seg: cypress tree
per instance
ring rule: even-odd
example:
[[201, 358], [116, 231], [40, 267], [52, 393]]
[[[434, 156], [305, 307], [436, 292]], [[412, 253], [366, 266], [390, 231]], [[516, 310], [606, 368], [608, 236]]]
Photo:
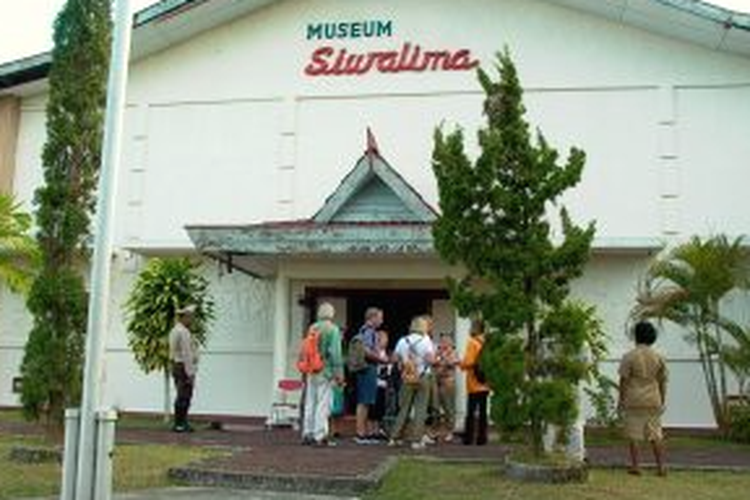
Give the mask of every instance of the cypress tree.
[[61, 423], [65, 406], [79, 404], [81, 392], [82, 360], [87, 314], [87, 294], [83, 277], [89, 253], [87, 244], [90, 240], [90, 220], [95, 204], [95, 192], [100, 162], [111, 30], [110, 0], [68, 0], [56, 18], [54, 25], [54, 44], [49, 80], [49, 98], [46, 111], [47, 138], [42, 153], [44, 184], [35, 191], [37, 238], [42, 256], [41, 272], [32, 285], [27, 305], [34, 318], [21, 369], [24, 383], [21, 398], [27, 416], [37, 420], [44, 411], [53, 423]]
[[[441, 258], [466, 270], [461, 279], [449, 279], [449, 294], [458, 312], [466, 317], [481, 316], [492, 329], [482, 356], [482, 363], [491, 386], [497, 388], [491, 404], [494, 421], [505, 431], [528, 430], [529, 443], [536, 454], [541, 454], [543, 429], [546, 423], [570, 423], [575, 416], [574, 382], [583, 376], [583, 365], [571, 356], [598, 327], [591, 308], [566, 302], [570, 281], [582, 273], [595, 231], [593, 223], [584, 228], [575, 226], [564, 207], [559, 207], [560, 229], [553, 232], [550, 215], [562, 194], [580, 181], [585, 161], [585, 152], [573, 147], [566, 162], [560, 165], [557, 153], [539, 131], [534, 140], [524, 117], [523, 92], [514, 65], [507, 50], [498, 56], [499, 80], [495, 81], [480, 68], [478, 78], [485, 93], [484, 110], [486, 125], [477, 133], [481, 153], [473, 164], [465, 153], [463, 133], [460, 129], [446, 135], [438, 128], [434, 136], [433, 168], [438, 184], [440, 215], [433, 227], [435, 246]], [[556, 356], [550, 355], [546, 346], [557, 345]]]

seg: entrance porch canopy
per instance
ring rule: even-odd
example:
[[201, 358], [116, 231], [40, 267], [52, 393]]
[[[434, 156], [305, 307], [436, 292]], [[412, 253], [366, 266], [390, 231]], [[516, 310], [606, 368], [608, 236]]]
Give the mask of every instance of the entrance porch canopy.
[[309, 257], [332, 256], [343, 258], [370, 256], [412, 258], [422, 258], [435, 255], [431, 229], [437, 213], [423, 199], [380, 155], [374, 139], [368, 130], [368, 146], [363, 156], [311, 219], [242, 225], [191, 225], [186, 227], [189, 237], [200, 252], [224, 263], [231, 269], [235, 268], [259, 278], [269, 278], [275, 275], [279, 260], [286, 257]]
[[321, 223], [310, 220], [237, 226], [189, 226], [187, 230], [192, 241], [201, 252], [226, 264], [230, 269], [234, 268], [259, 278], [271, 278], [275, 273], [276, 264], [281, 257], [294, 257], [336, 256], [344, 258], [370, 255], [387, 256], [422, 257], [435, 254], [431, 232], [431, 224], [421, 223], [383, 223], [379, 222], [365, 223]]

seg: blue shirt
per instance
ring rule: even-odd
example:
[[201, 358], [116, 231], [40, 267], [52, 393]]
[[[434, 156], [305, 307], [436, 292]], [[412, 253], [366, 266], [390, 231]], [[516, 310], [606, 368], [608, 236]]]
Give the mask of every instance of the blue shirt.
[[360, 329], [358, 335], [360, 335], [362, 339], [363, 343], [367, 350], [374, 352], [376, 352], [378, 348], [378, 342], [377, 333], [376, 329], [367, 323], [365, 323]]

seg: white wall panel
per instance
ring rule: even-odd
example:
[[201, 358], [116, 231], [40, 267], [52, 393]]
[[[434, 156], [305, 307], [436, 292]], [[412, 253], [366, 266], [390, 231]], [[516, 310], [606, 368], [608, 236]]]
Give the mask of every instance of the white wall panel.
[[[661, 420], [666, 426], [679, 427], [714, 427], [714, 420], [709, 401], [707, 392], [699, 362], [693, 361], [668, 360], [667, 365], [669, 376], [667, 388], [667, 399], [666, 410]], [[619, 358], [602, 364], [602, 371], [614, 380], [618, 380], [617, 372], [619, 365]], [[589, 400], [585, 398], [584, 410], [588, 416], [593, 416], [594, 413]]]
[[586, 162], [580, 184], [568, 191], [561, 200], [567, 206], [574, 221], [583, 225], [592, 220], [596, 221], [598, 238], [656, 237], [660, 232], [660, 190], [657, 157], [657, 89], [618, 89], [605, 91], [589, 90], [566, 92], [543, 91], [526, 93], [526, 100], [532, 132], [538, 127], [552, 147], [558, 150], [561, 164], [566, 163], [571, 146], [582, 149], [586, 154]]
[[21, 110], [18, 141], [16, 152], [16, 169], [13, 184], [13, 188], [17, 201], [24, 203], [24, 210], [31, 212], [34, 208], [32, 204], [34, 192], [43, 180], [42, 160], [41, 156], [46, 134], [45, 123], [46, 119], [44, 111], [45, 100], [38, 98], [31, 100], [24, 100]]
[[13, 378], [18, 377], [20, 370], [19, 370], [23, 357], [23, 347], [6, 347], [0, 346], [0, 407], [5, 406], [16, 406], [20, 405], [20, 395], [13, 393]]
[[[271, 366], [271, 356], [269, 352], [251, 352], [247, 353], [224, 353], [218, 354], [206, 353], [201, 357], [191, 413], [196, 414], [265, 415], [270, 407]], [[106, 364], [107, 368], [106, 381], [105, 403], [124, 410], [135, 411], [161, 412], [164, 405], [163, 400], [164, 389], [163, 374], [154, 372], [146, 375], [134, 363], [131, 353], [127, 351], [111, 351], [107, 353]], [[170, 396], [174, 397], [174, 386], [170, 385]]]
[[184, 228], [186, 224], [216, 224], [258, 222], [274, 218], [276, 205], [276, 174], [278, 131], [278, 104], [273, 102], [226, 102], [207, 104], [190, 104], [152, 108], [149, 115], [149, 157], [146, 174], [142, 216], [143, 240], [190, 247]]
[[14, 377], [20, 376], [20, 369], [23, 358], [25, 344], [32, 326], [31, 318], [26, 309], [24, 299], [20, 296], [12, 293], [0, 282], [0, 406], [10, 406], [18, 404], [18, 395], [12, 393], [12, 381]]
[[732, 88], [678, 89], [679, 165], [681, 169], [683, 195], [680, 201], [685, 235], [726, 233], [732, 235], [747, 234], [750, 227], [750, 211], [745, 209], [748, 205], [746, 188], [750, 174], [750, 141], [747, 134], [750, 129], [750, 81], [747, 86]]

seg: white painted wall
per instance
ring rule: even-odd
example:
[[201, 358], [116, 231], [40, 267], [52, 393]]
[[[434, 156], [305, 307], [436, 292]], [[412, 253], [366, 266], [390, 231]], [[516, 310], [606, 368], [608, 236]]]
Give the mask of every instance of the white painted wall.
[[[567, 197], [575, 216], [598, 219], [600, 237], [659, 236], [666, 229], [673, 233], [740, 232], [750, 224], [749, 213], [733, 209], [741, 198], [742, 162], [750, 147], [740, 134], [750, 125], [750, 61], [656, 35], [539, 1], [487, 0], [459, 3], [446, 0], [432, 0], [428, 10], [421, 1], [353, 2], [319, 0], [308, 2], [281, 2], [134, 63], [129, 84], [124, 168], [121, 172], [117, 242], [124, 245], [190, 248], [182, 226], [191, 223], [242, 223], [312, 215], [362, 153], [366, 126], [374, 129], [386, 159], [435, 206], [437, 190], [429, 167], [434, 126], [465, 127], [469, 152], [475, 155], [474, 131], [481, 123], [481, 94], [472, 72], [372, 73], [359, 77], [307, 77], [302, 71], [312, 50], [325, 43], [358, 51], [398, 48], [405, 40], [428, 47], [469, 48], [488, 66], [493, 62], [493, 53], [506, 44], [512, 50], [526, 93], [528, 116], [564, 154], [571, 145], [581, 146], [589, 155], [581, 187]], [[24, 99], [16, 189], [21, 199], [29, 200], [40, 179], [38, 157], [44, 137], [43, 96]], [[394, 25], [393, 38], [325, 42], [305, 40], [307, 22], [388, 18]]]
[[[262, 414], [268, 409], [271, 400], [272, 308], [273, 285], [269, 283], [255, 280], [236, 272], [229, 274], [220, 271], [215, 264], [208, 261], [200, 271], [209, 281], [209, 290], [215, 301], [216, 318], [209, 329], [207, 345], [200, 352], [199, 371], [193, 408], [193, 413]], [[163, 406], [163, 377], [161, 373], [144, 374], [136, 363], [128, 347], [125, 316], [122, 309], [138, 272], [146, 262], [125, 252], [115, 262], [112, 289], [110, 336], [107, 340], [106, 375], [107, 380], [105, 392], [107, 403], [119, 408], [141, 411], [159, 411]]]
[[677, 126], [677, 148], [680, 177], [679, 196], [682, 235], [727, 233], [733, 235], [747, 234], [750, 227], [747, 209], [747, 196], [741, 187], [747, 184], [750, 161], [750, 144], [746, 133], [750, 128], [750, 85], [735, 88], [703, 87], [697, 86], [678, 88], [676, 94], [678, 115]]
[[32, 325], [30, 316], [26, 312], [24, 303], [20, 296], [13, 294], [4, 286], [0, 283], [0, 406], [7, 404], [17, 404], [18, 396], [12, 392], [12, 378], [19, 376], [17, 367], [21, 364], [23, 356], [23, 347]]
[[[437, 195], [429, 164], [434, 126], [465, 128], [469, 154], [476, 155], [475, 130], [481, 123], [481, 97], [473, 73], [370, 74], [360, 77], [310, 78], [302, 72], [312, 50], [325, 43], [358, 51], [397, 49], [406, 41], [432, 48], [468, 48], [487, 66], [503, 44], [511, 48], [524, 87], [528, 117], [564, 155], [572, 144], [583, 148], [589, 157], [583, 180], [565, 199], [577, 220], [596, 219], [599, 237], [641, 238], [667, 236], [672, 242], [696, 233], [741, 233], [750, 227], [750, 212], [742, 209], [745, 193], [744, 161], [750, 156], [745, 131], [750, 130], [750, 61], [625, 26], [540, 1], [504, 0], [404, 0], [344, 2], [338, 0], [282, 1], [134, 63], [129, 84], [123, 168], [120, 173], [116, 236], [118, 248], [191, 249], [183, 225], [201, 223], [247, 223], [312, 216], [362, 154], [366, 127], [372, 126], [386, 160], [434, 206]], [[234, 413], [265, 413], [270, 401], [273, 286], [237, 274], [219, 277], [215, 269], [206, 268], [219, 301], [219, 317], [202, 365], [195, 410]], [[595, 257], [575, 292], [597, 304], [612, 338], [613, 360], [629, 347], [622, 328], [645, 257]], [[397, 287], [400, 280], [439, 280], [446, 271], [436, 262], [385, 261], [379, 262], [295, 262], [286, 269], [298, 287], [315, 280], [384, 280]], [[128, 353], [121, 318], [113, 318], [108, 392], [113, 403], [132, 409], [161, 408], [161, 378], [141, 375]], [[44, 139], [44, 94], [23, 99], [15, 190], [20, 199], [29, 201], [41, 179], [39, 158]], [[3, 292], [0, 300], [0, 404], [15, 404], [8, 381], [18, 363], [28, 321], [21, 302]], [[390, 39], [323, 42], [305, 40], [307, 22], [392, 19], [395, 35]], [[659, 345], [681, 365], [675, 369], [673, 399], [705, 408], [687, 393], [696, 377], [690, 349], [674, 334]], [[116, 265], [114, 302], [118, 308], [140, 263]], [[707, 422], [698, 410], [667, 415], [676, 423]], [[292, 335], [297, 333], [297, 306], [292, 304]]]
[[[585, 275], [573, 284], [573, 296], [596, 306], [597, 312], [605, 327], [605, 333], [608, 337], [609, 355], [602, 367], [602, 372], [616, 381], [619, 362], [623, 355], [635, 346], [628, 325], [628, 315], [636, 297], [638, 281], [645, 271], [649, 261], [649, 256], [612, 255], [608, 256], [595, 256], [588, 265]], [[706, 425], [714, 421], [697, 354], [693, 347], [684, 341], [683, 331], [668, 323], [658, 325], [659, 336], [654, 348], [667, 359], [669, 372], [667, 407], [665, 421], [677, 426]], [[590, 415], [593, 410], [586, 408]]]

